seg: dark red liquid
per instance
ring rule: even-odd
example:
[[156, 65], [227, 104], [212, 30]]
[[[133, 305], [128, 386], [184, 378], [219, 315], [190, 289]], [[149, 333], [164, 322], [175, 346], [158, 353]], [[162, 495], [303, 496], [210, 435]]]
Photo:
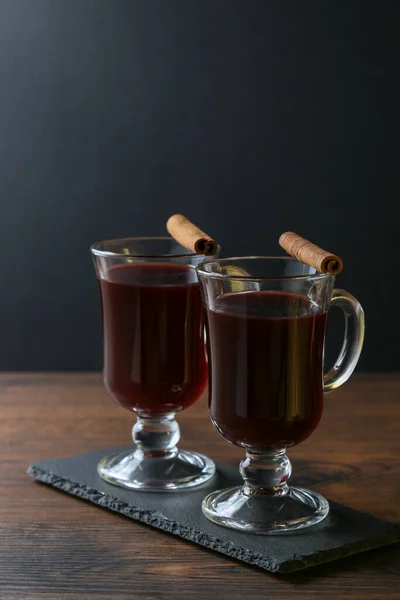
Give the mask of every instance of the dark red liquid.
[[184, 265], [156, 263], [136, 263], [112, 267], [106, 274], [107, 279], [100, 279], [102, 301], [104, 336], [104, 378], [107, 389], [121, 405], [147, 414], [164, 413], [183, 409], [195, 402], [201, 396], [207, 381], [207, 367], [204, 344], [204, 317], [196, 274], [193, 268]]
[[320, 312], [304, 296], [283, 293], [250, 291], [223, 295], [216, 299], [214, 310], [208, 310], [208, 340], [211, 357], [210, 388], [210, 411], [213, 422], [224, 437], [234, 444], [259, 449], [280, 448], [297, 444], [306, 439], [316, 427], [321, 417], [323, 405], [322, 361], [326, 319], [326, 312]]

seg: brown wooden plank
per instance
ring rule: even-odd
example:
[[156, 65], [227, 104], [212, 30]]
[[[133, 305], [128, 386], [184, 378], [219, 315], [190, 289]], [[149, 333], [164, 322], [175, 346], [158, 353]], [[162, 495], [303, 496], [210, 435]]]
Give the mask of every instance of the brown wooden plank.
[[[98, 374], [0, 373], [0, 599], [112, 598], [116, 600], [128, 598], [242, 598], [245, 593], [253, 598], [281, 599], [340, 598], [398, 600], [400, 585], [400, 548], [393, 547], [360, 555], [283, 579], [274, 577], [128, 520], [34, 482], [25, 475], [26, 466], [34, 460], [63, 456], [129, 443], [132, 416], [108, 398]], [[318, 429], [310, 439], [290, 452], [295, 474], [332, 499], [383, 518], [400, 521], [400, 375], [357, 375], [341, 389], [327, 396], [324, 416]], [[184, 445], [208, 453], [219, 461], [234, 463], [241, 458], [242, 452], [221, 439], [209, 422], [206, 403], [204, 399], [180, 415]]]

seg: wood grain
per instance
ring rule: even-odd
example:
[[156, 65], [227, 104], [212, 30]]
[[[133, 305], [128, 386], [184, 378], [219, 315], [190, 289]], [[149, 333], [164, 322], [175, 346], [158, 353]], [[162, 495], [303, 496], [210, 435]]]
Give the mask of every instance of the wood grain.
[[[398, 600], [400, 585], [400, 548], [396, 546], [363, 554], [285, 578], [272, 576], [114, 514], [32, 481], [25, 473], [28, 464], [35, 460], [71, 455], [101, 448], [122, 445], [130, 441], [131, 415], [109, 399], [98, 374], [11, 374], [0, 374], [0, 598], [5, 600], [20, 599], [136, 599], [157, 600], [173, 598], [229, 598], [235, 600], [247, 595], [256, 600], [331, 598], [374, 600], [382, 598]], [[400, 521], [400, 375], [357, 375], [340, 390], [327, 396], [324, 416], [318, 429], [310, 439], [290, 452], [296, 479], [335, 500], [385, 519]], [[205, 398], [180, 415], [183, 445], [209, 454], [216, 460], [233, 464], [242, 458], [241, 451], [225, 442], [210, 425]]]

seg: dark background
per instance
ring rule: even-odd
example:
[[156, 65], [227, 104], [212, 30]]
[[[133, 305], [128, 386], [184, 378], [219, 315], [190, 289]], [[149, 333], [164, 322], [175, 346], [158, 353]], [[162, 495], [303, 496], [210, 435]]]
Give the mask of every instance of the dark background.
[[[162, 235], [168, 215], [182, 211], [219, 240], [226, 256], [242, 254], [281, 254], [276, 241], [282, 231], [292, 229], [342, 256], [346, 266], [337, 283], [355, 294], [364, 306], [368, 324], [360, 370], [394, 370], [400, 367], [397, 247], [400, 215], [396, 185], [394, 146], [399, 101], [393, 96], [397, 69], [398, 1], [151, 0], [0, 0], [0, 247], [1, 269], [0, 308], [0, 370], [94, 369], [101, 367], [101, 332], [98, 292], [88, 246], [99, 239], [132, 235]], [[333, 318], [329, 330], [329, 356], [335, 352], [342, 334], [342, 322]]]

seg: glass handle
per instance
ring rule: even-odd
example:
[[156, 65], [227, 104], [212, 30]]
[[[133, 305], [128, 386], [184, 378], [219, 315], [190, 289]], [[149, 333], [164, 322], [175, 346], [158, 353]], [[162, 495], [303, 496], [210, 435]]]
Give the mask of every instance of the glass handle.
[[337, 388], [349, 379], [355, 368], [359, 359], [363, 345], [365, 325], [365, 319], [362, 307], [356, 298], [344, 290], [338, 289], [334, 289], [332, 296], [332, 306], [337, 306], [341, 308], [344, 313], [345, 319], [345, 330], [344, 341], [339, 355], [334, 365], [324, 376], [324, 393], [329, 392]]

